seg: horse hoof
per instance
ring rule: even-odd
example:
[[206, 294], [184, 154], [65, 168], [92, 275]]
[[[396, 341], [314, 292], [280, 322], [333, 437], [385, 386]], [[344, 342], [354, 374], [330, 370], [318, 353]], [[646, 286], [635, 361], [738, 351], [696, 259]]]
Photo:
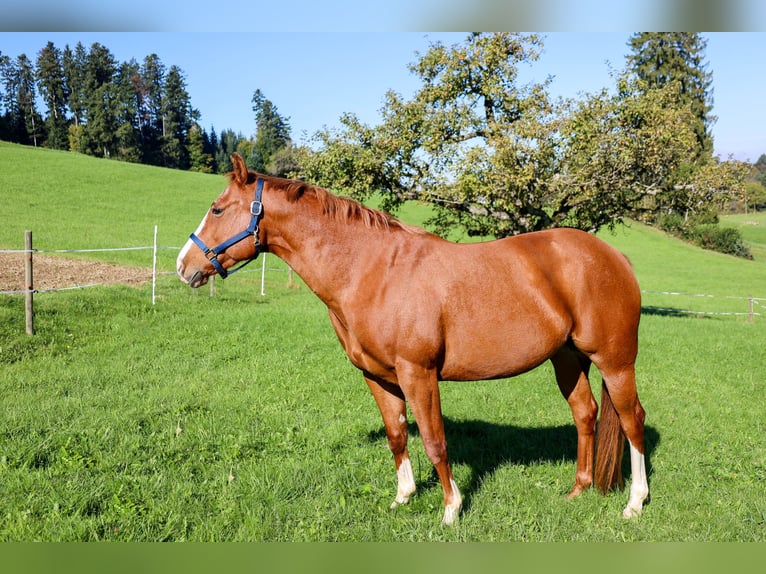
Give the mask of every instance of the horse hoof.
[[446, 506], [445, 509], [443, 518], [442, 525], [446, 526], [450, 526], [454, 525], [457, 520], [459, 516], [460, 510], [460, 506], [454, 507]]
[[637, 517], [641, 515], [642, 510], [641, 508], [635, 509], [628, 506], [623, 510], [622, 516], [624, 519], [629, 520]]
[[568, 500], [574, 499], [582, 494], [586, 488], [579, 484], [575, 484], [566, 496]]
[[394, 509], [401, 505], [407, 504], [409, 500], [409, 496], [403, 496], [399, 495], [401, 496], [397, 496], [390, 506], [390, 509]]

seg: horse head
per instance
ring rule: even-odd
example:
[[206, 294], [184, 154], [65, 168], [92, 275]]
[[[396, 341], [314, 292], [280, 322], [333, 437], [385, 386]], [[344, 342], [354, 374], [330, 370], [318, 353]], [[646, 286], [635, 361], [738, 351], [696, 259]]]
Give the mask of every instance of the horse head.
[[[261, 196], [264, 180], [248, 169], [243, 158], [237, 152], [231, 156], [234, 171], [229, 173], [230, 183], [212, 204], [196, 231], [192, 233], [177, 257], [177, 273], [184, 282], [195, 288], [205, 284], [211, 275], [217, 274], [224, 278], [256, 258], [261, 250], [259, 222], [263, 214]], [[238, 262], [243, 262], [240, 266], [232, 269]]]

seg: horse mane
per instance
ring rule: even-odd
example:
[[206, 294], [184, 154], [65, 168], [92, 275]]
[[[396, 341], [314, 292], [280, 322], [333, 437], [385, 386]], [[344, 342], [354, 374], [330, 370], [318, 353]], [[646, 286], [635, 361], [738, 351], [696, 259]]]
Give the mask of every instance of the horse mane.
[[426, 233], [419, 228], [402, 223], [390, 214], [367, 207], [356, 201], [351, 199], [335, 195], [323, 188], [309, 185], [299, 180], [291, 180], [262, 175], [249, 170], [243, 158], [237, 152], [231, 155], [233, 170], [227, 174], [231, 182], [243, 187], [250, 185], [260, 178], [267, 179], [271, 184], [284, 190], [289, 201], [297, 202], [305, 195], [313, 195], [320, 204], [323, 214], [343, 223], [360, 222], [369, 228], [384, 230], [400, 229], [413, 233]]
[[352, 199], [338, 196], [323, 188], [316, 186], [312, 186], [296, 180], [288, 183], [285, 189], [288, 199], [293, 202], [299, 201], [303, 196], [311, 195], [315, 197], [322, 209], [322, 213], [336, 221], [346, 224], [355, 222], [359, 222], [368, 228], [383, 230], [400, 229], [412, 233], [424, 232], [418, 227], [407, 225], [388, 213], [368, 207]]

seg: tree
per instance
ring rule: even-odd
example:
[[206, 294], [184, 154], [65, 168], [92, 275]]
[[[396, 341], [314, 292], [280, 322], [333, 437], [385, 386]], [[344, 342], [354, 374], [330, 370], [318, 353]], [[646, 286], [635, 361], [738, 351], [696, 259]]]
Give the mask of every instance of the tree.
[[45, 122], [47, 137], [46, 146], [56, 149], [67, 149], [68, 145], [67, 131], [68, 127], [65, 111], [68, 99], [68, 94], [65, 85], [61, 51], [51, 41], [38, 54], [36, 65], [36, 71], [38, 92], [42, 95], [48, 110]]
[[643, 81], [624, 75], [617, 80], [617, 90], [611, 94], [606, 90], [569, 104], [562, 118], [560, 128], [560, 161], [553, 187], [558, 192], [553, 206], [548, 208], [554, 214], [563, 212], [568, 214], [569, 223], [585, 229], [597, 229], [604, 225], [610, 226], [627, 216], [655, 210], [657, 194], [672, 190], [678, 181], [677, 169], [690, 160], [695, 140], [690, 110], [671, 105], [675, 99], [676, 87], [671, 84], [649, 90]]
[[140, 73], [140, 88], [142, 96], [139, 111], [141, 118], [140, 126], [143, 151], [143, 162], [155, 165], [163, 165], [161, 150], [161, 139], [165, 131], [163, 111], [163, 95], [166, 71], [164, 65], [155, 53], [145, 57]]
[[6, 56], [0, 57], [0, 77], [4, 89], [3, 96], [3, 104], [6, 110], [4, 119], [5, 129], [10, 140], [18, 143], [38, 146], [38, 138], [42, 142], [43, 130], [43, 123], [42, 118], [36, 109], [35, 96], [35, 81], [33, 65], [25, 54], [21, 54], [14, 60]]
[[271, 162], [274, 155], [291, 144], [290, 134], [289, 119], [280, 115], [276, 106], [266, 98], [259, 89], [254, 92], [252, 100], [256, 121], [256, 136], [252, 151], [248, 159], [248, 166], [257, 171], [271, 173]]
[[758, 159], [755, 163], [753, 167], [754, 172], [753, 176], [756, 182], [760, 182], [762, 185], [766, 185], [766, 154], [761, 154]]
[[[431, 202], [437, 215], [429, 222], [441, 234], [459, 225], [470, 235], [504, 236], [553, 227], [572, 226], [592, 231], [620, 222], [623, 218], [658, 205], [657, 197], [687, 189], [702, 197], [711, 177], [693, 180], [694, 172], [682, 168], [695, 162], [697, 150], [692, 108], [677, 105], [679, 89], [676, 81], [650, 88], [645, 81], [626, 73], [617, 77], [615, 89], [587, 95], [578, 100], [552, 102], [547, 92], [548, 82], [518, 86], [518, 66], [536, 61], [543, 41], [533, 34], [470, 34], [463, 43], [447, 47], [437, 42], [409, 68], [421, 79], [421, 87], [408, 102], [392, 91], [387, 94], [380, 126], [365, 126], [352, 114], [343, 115], [339, 132], [325, 130], [315, 135], [319, 150], [301, 149], [301, 176], [361, 200], [374, 191], [381, 193], [383, 209], [394, 210], [406, 199]], [[721, 171], [719, 182], [729, 181]]]
[[675, 104], [679, 107], [689, 107], [694, 117], [694, 128], [697, 140], [697, 150], [696, 159], [705, 163], [712, 154], [713, 148], [713, 141], [710, 128], [715, 119], [711, 114], [712, 106], [712, 74], [706, 70], [705, 57], [704, 53], [707, 43], [698, 33], [677, 32], [669, 33], [646, 33], [635, 33], [630, 39], [628, 44], [632, 51], [627, 58], [629, 69], [640, 79], [645, 81], [647, 89], [653, 89], [673, 83], [677, 86], [677, 100]]
[[190, 170], [205, 173], [213, 173], [213, 158], [211, 154], [207, 152], [208, 145], [207, 136], [197, 123], [194, 123], [189, 132], [187, 145], [190, 162]]
[[94, 155], [98, 155], [108, 158], [117, 152], [117, 132], [119, 123], [118, 114], [118, 97], [115, 78], [117, 67], [116, 59], [107, 48], [98, 43], [94, 43], [88, 54], [85, 71], [85, 123], [81, 138], [81, 151]]
[[226, 129], [221, 132], [219, 142], [216, 150], [214, 159], [217, 166], [218, 172], [222, 174], [230, 172], [233, 168], [230, 157], [232, 153], [238, 150], [240, 142], [244, 139], [241, 135], [236, 133], [230, 129]]
[[67, 44], [62, 54], [63, 81], [65, 90], [68, 95], [68, 103], [75, 126], [79, 126], [84, 121], [86, 105], [86, 81], [85, 77], [87, 64], [87, 53], [82, 43], [78, 42], [73, 52]]
[[115, 77], [115, 100], [117, 120], [116, 147], [116, 159], [138, 163], [142, 158], [142, 153], [140, 123], [141, 118], [139, 108], [142, 99], [141, 86], [137, 81], [139, 66], [135, 59], [121, 64]]
[[169, 70], [164, 82], [162, 100], [162, 115], [164, 128], [161, 147], [164, 166], [182, 169], [189, 169], [189, 156], [187, 146], [189, 132], [199, 116], [199, 112], [192, 108], [182, 71], [174, 64]]
[[18, 99], [19, 74], [16, 62], [6, 55], [0, 55], [0, 79], [3, 88], [2, 97], [2, 104], [5, 111], [3, 118], [3, 125], [5, 136], [9, 141], [20, 142], [26, 140], [26, 134], [22, 115]]
[[383, 123], [375, 128], [364, 125], [351, 113], [341, 117], [344, 132], [337, 134], [325, 130], [316, 135], [323, 148], [316, 154], [308, 154], [303, 161], [304, 176], [359, 198], [378, 189], [382, 192], [384, 209], [393, 210], [408, 198], [432, 202], [437, 212], [435, 223], [440, 230], [460, 224], [472, 234], [490, 234], [501, 236], [537, 227], [541, 213], [535, 204], [528, 201], [536, 181], [548, 180], [551, 175], [552, 147], [539, 144], [550, 131], [551, 105], [543, 84], [517, 86], [518, 66], [537, 60], [542, 43], [536, 35], [502, 34], [470, 34], [464, 43], [448, 47], [436, 42], [409, 70], [421, 79], [422, 87], [409, 102], [389, 91], [383, 110]]

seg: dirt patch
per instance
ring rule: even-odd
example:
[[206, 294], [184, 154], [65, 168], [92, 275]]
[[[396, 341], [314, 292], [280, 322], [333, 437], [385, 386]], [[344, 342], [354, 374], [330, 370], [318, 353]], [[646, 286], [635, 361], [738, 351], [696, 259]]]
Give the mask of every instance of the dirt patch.
[[[35, 254], [34, 259], [33, 279], [35, 289], [40, 291], [97, 284], [120, 283], [134, 285], [139, 285], [151, 279], [151, 270], [109, 264], [101, 262], [50, 256]], [[0, 291], [25, 290], [25, 266], [23, 253], [0, 253]]]

